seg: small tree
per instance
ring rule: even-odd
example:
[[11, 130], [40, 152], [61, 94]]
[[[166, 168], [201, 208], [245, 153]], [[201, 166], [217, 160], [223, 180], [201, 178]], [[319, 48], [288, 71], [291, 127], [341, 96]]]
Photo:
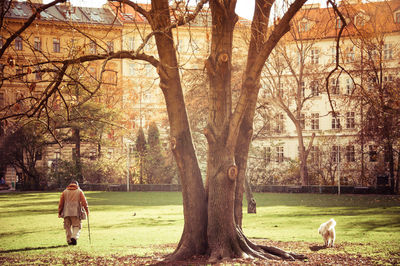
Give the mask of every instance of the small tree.
[[[393, 23], [393, 17], [381, 14], [392, 14], [393, 10], [392, 1], [384, 1], [373, 5], [363, 4], [363, 16], [359, 15], [359, 19], [360, 23], [355, 23], [355, 33], [351, 39], [352, 45], [360, 50], [360, 58], [348, 67], [352, 70], [352, 77], [356, 84], [355, 97], [351, 97], [353, 101], [358, 99], [359, 104], [361, 107], [361, 127], [359, 138], [362, 148], [367, 141], [371, 141], [384, 152], [383, 160], [385, 171], [389, 176], [391, 192], [394, 193], [398, 191], [399, 165], [399, 160], [397, 164], [397, 175], [395, 174], [396, 168], [395, 160], [398, 145], [400, 138], [400, 132], [399, 128], [400, 120], [400, 102], [399, 98], [400, 90], [400, 78], [398, 70], [398, 64], [395, 55], [399, 53], [400, 49], [397, 40], [393, 39], [393, 31], [398, 31], [397, 24]], [[350, 15], [354, 11], [349, 7], [347, 11]], [[362, 23], [365, 18], [368, 18], [368, 23]]]
[[162, 147], [159, 137], [159, 133], [157, 125], [154, 121], [149, 124], [148, 135], [148, 143], [143, 161], [144, 172], [145, 176], [145, 183], [154, 184], [169, 184], [172, 180], [177, 174], [176, 166], [173, 164], [172, 160], [168, 160], [167, 156], [172, 157], [172, 154], [168, 154]]
[[41, 187], [45, 182], [42, 183], [43, 179], [37, 166], [37, 161], [41, 159], [43, 149], [46, 144], [45, 137], [46, 129], [39, 122], [32, 122], [16, 130], [12, 133], [5, 137], [0, 146], [0, 165], [11, 165], [18, 171], [22, 171], [23, 184], [23, 189], [31, 189], [36, 190], [41, 189]]
[[159, 138], [159, 134], [158, 127], [154, 121], [150, 123], [148, 131], [148, 149], [146, 154], [145, 163], [145, 170], [147, 179], [147, 183], [159, 183], [162, 177], [164, 171], [163, 170], [164, 160], [163, 156], [161, 152], [161, 147]]
[[144, 132], [142, 127], [140, 127], [137, 134], [136, 143], [136, 150], [138, 154], [139, 164], [140, 171], [139, 182], [141, 184], [143, 184], [143, 157], [145, 156], [146, 148], [146, 141]]

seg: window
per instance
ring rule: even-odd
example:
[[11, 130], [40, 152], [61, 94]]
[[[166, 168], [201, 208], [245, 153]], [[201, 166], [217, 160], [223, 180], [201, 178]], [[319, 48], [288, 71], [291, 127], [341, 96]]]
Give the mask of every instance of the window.
[[336, 47], [331, 47], [331, 61], [332, 63], [336, 63]]
[[59, 159], [61, 158], [61, 149], [58, 149], [54, 151], [54, 159], [58, 160]]
[[305, 84], [306, 85], [304, 81], [301, 81], [300, 84], [301, 90], [303, 97], [305, 94], [305, 86], [306, 88]]
[[314, 130], [319, 130], [319, 113], [312, 113], [311, 116], [311, 129]]
[[129, 148], [129, 154], [134, 154], [135, 152], [135, 145], [133, 144], [129, 144], [128, 150]]
[[372, 162], [376, 162], [377, 160], [377, 147], [373, 145], [369, 145], [369, 161]]
[[384, 76], [383, 79], [384, 82], [393, 82], [393, 76], [391, 75], [387, 75], [389, 76]]
[[341, 21], [340, 17], [338, 17], [336, 22], [337, 28], [338, 29], [340, 29], [343, 25], [342, 21]]
[[319, 64], [319, 50], [317, 49], [311, 49], [311, 64]]
[[107, 44], [107, 52], [109, 53], [114, 52], [114, 42], [112, 41], [108, 41]]
[[130, 50], [134, 50], [134, 37], [129, 37], [128, 42], [128, 49]]
[[347, 146], [346, 147], [346, 161], [349, 162], [355, 162], [355, 150], [354, 145], [349, 145]]
[[22, 49], [23, 51], [23, 47], [22, 38], [18, 36], [17, 38], [16, 36], [15, 43], [15, 50], [21, 51]]
[[335, 78], [332, 78], [330, 81], [330, 93], [333, 94], [340, 94], [339, 80]]
[[331, 155], [331, 159], [333, 163], [337, 163], [341, 161], [341, 157], [340, 146], [334, 145], [333, 147], [332, 145]]
[[400, 23], [400, 12], [397, 12], [395, 15], [395, 21], [396, 23]]
[[42, 80], [42, 73], [39, 67], [36, 67], [35, 72], [35, 79], [38, 80]]
[[277, 115], [276, 116], [276, 133], [283, 133], [284, 129], [284, 116], [283, 114], [279, 114]]
[[346, 63], [351, 63], [355, 61], [355, 55], [354, 48], [352, 47], [350, 48], [348, 48], [346, 52]]
[[96, 160], [96, 156], [97, 154], [96, 150], [91, 150], [93, 151], [90, 151], [89, 155], [89, 159], [93, 161], [94, 160]]
[[74, 53], [75, 51], [76, 53], [77, 45], [77, 39], [71, 38], [69, 43], [70, 45], [70, 52]]
[[393, 59], [393, 53], [392, 44], [384, 44], [384, 59], [387, 60]]
[[0, 108], [3, 108], [5, 105], [5, 96], [4, 92], [0, 92]]
[[276, 161], [278, 163], [282, 163], [284, 158], [284, 148], [282, 146], [278, 146], [277, 148], [276, 146], [276, 154], [277, 152]]
[[90, 54], [96, 54], [97, 52], [97, 46], [95, 42], [94, 41], [90, 41], [89, 46], [89, 50]]
[[34, 37], [34, 49], [40, 51], [41, 51], [41, 38], [39, 37]]
[[312, 164], [319, 164], [320, 158], [320, 152], [318, 147], [316, 146], [312, 146], [310, 150], [310, 159]]
[[301, 129], [305, 129], [305, 116], [302, 112], [302, 114], [300, 114], [299, 120]]
[[0, 36], [0, 50], [3, 46], [3, 38], [4, 37]]
[[299, 32], [304, 32], [308, 31], [309, 27], [308, 23], [307, 21], [303, 21], [299, 23]]
[[354, 129], [355, 127], [355, 113], [353, 112], [347, 112], [346, 115], [346, 128], [349, 129]]
[[60, 51], [60, 39], [58, 38], [53, 38], [53, 52], [59, 53]]
[[35, 159], [38, 160], [42, 160], [42, 150], [40, 149], [36, 151], [35, 155]]
[[271, 161], [271, 147], [264, 147], [264, 157], [265, 155], [264, 160], [265, 164], [269, 164]]
[[351, 78], [347, 78], [346, 81], [346, 92], [349, 96], [350, 95], [353, 93], [354, 85], [353, 80]]
[[310, 83], [311, 95], [314, 96], [318, 96], [319, 94], [319, 90], [318, 81], [314, 80]]
[[339, 113], [336, 113], [332, 115], [332, 129], [340, 129], [341, 125], [340, 127], [340, 117]]

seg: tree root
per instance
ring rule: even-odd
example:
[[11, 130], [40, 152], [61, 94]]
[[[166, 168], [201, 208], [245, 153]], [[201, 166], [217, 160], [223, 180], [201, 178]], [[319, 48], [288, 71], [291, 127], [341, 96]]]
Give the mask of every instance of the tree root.
[[237, 238], [236, 241], [231, 241], [230, 248], [223, 248], [215, 250], [202, 251], [196, 250], [195, 249], [190, 241], [181, 240], [176, 249], [173, 253], [164, 258], [164, 263], [169, 263], [181, 261], [181, 262], [199, 255], [204, 257], [208, 252], [209, 257], [208, 262], [212, 264], [222, 261], [229, 260], [233, 258], [255, 259], [255, 258], [267, 260], [287, 260], [291, 261], [298, 260], [304, 260], [308, 258], [303, 255], [285, 251], [279, 248], [271, 246], [259, 245], [252, 242], [245, 236], [240, 227], [236, 227]]
[[242, 232], [241, 228], [237, 227], [237, 231], [239, 238], [239, 242], [243, 250], [247, 255], [257, 257], [257, 258], [277, 260], [292, 260], [290, 261], [299, 260], [304, 260], [308, 258], [303, 255], [285, 251], [276, 247], [260, 245], [255, 244], [248, 239]]

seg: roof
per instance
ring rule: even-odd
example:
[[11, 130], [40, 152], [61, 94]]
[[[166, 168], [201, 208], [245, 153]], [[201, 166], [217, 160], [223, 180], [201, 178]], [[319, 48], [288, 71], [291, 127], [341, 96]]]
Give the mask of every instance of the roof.
[[[120, 21], [115, 19], [115, 17], [111, 10], [104, 8], [81, 7], [77, 6], [72, 6], [68, 4], [60, 4], [51, 7], [40, 13], [40, 17], [37, 19], [44, 21], [58, 21], [80, 23], [90, 24], [113, 25], [122, 25]], [[20, 19], [28, 19], [33, 13], [36, 8], [43, 4], [32, 4], [28, 2], [15, 2], [13, 1], [9, 10], [6, 15], [7, 18]]]
[[[364, 3], [360, 2], [354, 3], [348, 3], [344, 1], [340, 4], [339, 9], [346, 20], [347, 26], [343, 32], [342, 36], [352, 36], [357, 35], [361, 32], [372, 32], [376, 29], [383, 33], [400, 32], [400, 23], [396, 23], [394, 16], [394, 12], [400, 9], [400, 0], [395, 0], [393, 1], [374, 2]], [[341, 23], [338, 16], [331, 7], [325, 8], [321, 8], [317, 5], [305, 5], [296, 15], [293, 21], [293, 27], [297, 38], [305, 39], [324, 38], [333, 38], [337, 36], [340, 28]], [[362, 18], [362, 24], [356, 25], [357, 17]], [[307, 29], [302, 28], [301, 23], [308, 23]], [[292, 37], [286, 36], [286, 38], [294, 38]]]
[[[122, 4], [118, 3], [114, 4], [111, 2], [109, 2], [110, 7], [114, 10], [115, 13], [118, 13], [119, 19], [124, 23], [148, 23], [145, 17], [136, 11], [130, 6], [122, 3]], [[198, 26], [200, 27], [211, 26], [211, 13], [209, 9], [203, 8], [196, 17], [196, 18], [189, 23], [190, 26]], [[180, 11], [175, 12], [171, 9], [171, 17], [172, 23], [180, 15], [184, 12], [185, 14], [189, 14], [195, 11], [195, 7], [188, 6], [181, 9], [177, 9]], [[142, 8], [146, 10], [150, 10], [151, 6], [150, 4], [139, 4]]]

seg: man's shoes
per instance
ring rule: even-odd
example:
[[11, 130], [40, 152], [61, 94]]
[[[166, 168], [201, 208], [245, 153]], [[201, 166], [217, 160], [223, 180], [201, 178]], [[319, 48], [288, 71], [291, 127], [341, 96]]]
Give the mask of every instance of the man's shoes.
[[71, 245], [76, 245], [77, 244], [77, 240], [73, 238], [71, 238]]

